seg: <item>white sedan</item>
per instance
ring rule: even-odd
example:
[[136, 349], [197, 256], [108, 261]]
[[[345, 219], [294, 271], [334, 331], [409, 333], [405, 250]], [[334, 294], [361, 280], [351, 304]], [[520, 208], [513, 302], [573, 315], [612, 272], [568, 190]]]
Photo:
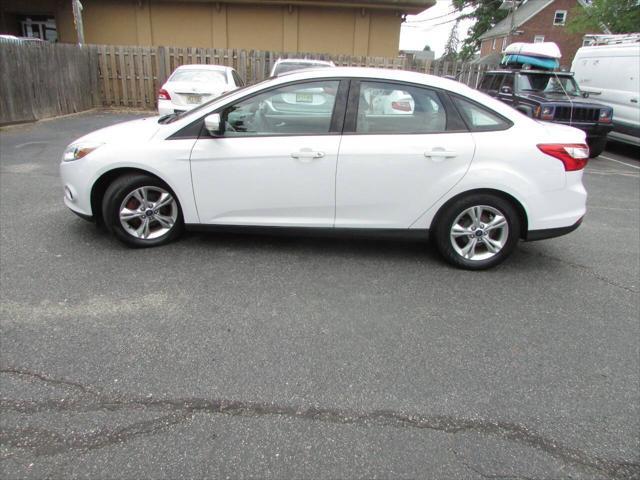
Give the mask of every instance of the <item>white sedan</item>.
[[158, 110], [160, 115], [164, 115], [184, 112], [210, 100], [228, 91], [234, 90], [244, 85], [240, 77], [234, 69], [227, 66], [198, 64], [199, 65], [183, 65], [175, 69], [171, 75], [159, 90], [158, 95]]
[[[587, 195], [581, 179], [589, 154], [584, 132], [570, 127], [537, 122], [486, 95], [451, 80], [411, 72], [353, 68], [329, 68], [288, 74], [225, 94], [193, 110], [168, 117], [153, 117], [111, 126], [78, 139], [67, 148], [60, 166], [66, 206], [82, 217], [104, 223], [116, 237], [131, 247], [152, 247], [176, 240], [185, 229], [257, 228], [318, 229], [334, 232], [376, 231], [431, 238], [444, 258], [456, 266], [478, 270], [498, 264], [512, 252], [520, 239], [533, 240], [566, 234], [578, 227], [585, 213]], [[367, 100], [386, 91], [400, 91], [411, 97], [411, 112], [401, 115], [375, 110]]]
[[277, 76], [291, 72], [301, 70], [315, 68], [320, 68], [335, 67], [335, 64], [331, 61], [327, 61], [311, 59], [279, 58], [275, 63], [271, 70], [270, 76]]

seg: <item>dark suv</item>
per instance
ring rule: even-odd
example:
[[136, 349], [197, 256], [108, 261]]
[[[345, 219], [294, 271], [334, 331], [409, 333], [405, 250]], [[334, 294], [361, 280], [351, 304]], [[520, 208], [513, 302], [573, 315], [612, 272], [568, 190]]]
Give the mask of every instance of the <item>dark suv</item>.
[[612, 122], [613, 111], [610, 107], [587, 100], [588, 94], [581, 92], [571, 73], [517, 69], [487, 71], [480, 84], [479, 89], [533, 118], [573, 126], [586, 132], [591, 158], [598, 156], [605, 148], [608, 133], [613, 129]]

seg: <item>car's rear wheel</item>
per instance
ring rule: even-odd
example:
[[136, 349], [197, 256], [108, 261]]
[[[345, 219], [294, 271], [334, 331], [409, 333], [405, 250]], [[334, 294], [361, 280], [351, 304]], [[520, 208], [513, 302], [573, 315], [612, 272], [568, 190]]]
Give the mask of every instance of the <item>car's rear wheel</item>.
[[177, 238], [182, 232], [184, 227], [183, 218], [179, 203], [174, 194], [164, 183], [157, 178], [142, 174], [133, 174], [119, 177], [106, 190], [102, 205], [104, 222], [107, 227], [119, 240], [132, 247], [149, 247], [163, 245]]
[[438, 216], [435, 228], [435, 245], [443, 257], [450, 263], [458, 267], [473, 270], [477, 270], [490, 268], [504, 261], [512, 252], [517, 244], [520, 234], [520, 221], [518, 213], [512, 204], [504, 198], [489, 194], [472, 194], [458, 199], [446, 206]]

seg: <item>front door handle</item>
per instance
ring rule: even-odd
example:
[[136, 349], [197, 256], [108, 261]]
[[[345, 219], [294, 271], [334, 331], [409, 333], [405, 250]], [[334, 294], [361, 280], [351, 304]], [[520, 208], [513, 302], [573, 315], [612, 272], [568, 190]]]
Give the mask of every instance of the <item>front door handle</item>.
[[638, 99], [637, 98], [633, 98], [629, 101], [632, 103], [638, 103]]
[[309, 161], [320, 158], [324, 157], [324, 152], [320, 151], [314, 151], [310, 149], [301, 149], [300, 151], [294, 152], [290, 154], [292, 158], [303, 161]]
[[430, 150], [425, 151], [424, 155], [428, 158], [435, 157], [452, 158], [457, 156], [457, 152], [452, 150], [447, 150], [441, 147], [435, 147]]

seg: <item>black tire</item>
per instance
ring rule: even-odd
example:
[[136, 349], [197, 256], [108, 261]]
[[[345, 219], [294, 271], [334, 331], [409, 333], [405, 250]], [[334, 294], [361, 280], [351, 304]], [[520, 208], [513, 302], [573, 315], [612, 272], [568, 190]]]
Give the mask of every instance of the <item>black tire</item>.
[[[182, 212], [179, 202], [173, 191], [162, 181], [154, 177], [143, 174], [129, 174], [120, 177], [113, 181], [106, 190], [102, 204], [102, 211], [104, 223], [108, 230], [119, 240], [131, 247], [142, 248], [164, 245], [178, 238], [184, 230], [184, 224]], [[132, 218], [127, 224], [127, 229], [120, 220], [120, 212], [125, 200], [133, 201], [133, 206], [126, 207], [133, 209], [143, 208], [142, 204], [135, 206], [135, 200], [130, 197], [136, 190], [145, 188], [152, 205], [154, 201], [159, 203], [161, 192], [168, 193], [175, 201], [154, 211], [152, 206], [147, 209], [152, 211], [147, 218], [140, 212], [139, 218]], [[141, 228], [144, 221], [149, 223], [150, 227], [146, 232], [150, 238], [135, 237], [133, 231], [136, 227], [136, 221]], [[165, 224], [171, 226], [164, 227], [159, 220], [168, 218], [174, 222]], [[158, 214], [158, 220], [154, 214]]]
[[590, 151], [589, 158], [594, 158], [600, 155], [605, 149], [607, 142], [607, 137], [598, 137], [600, 138], [588, 139], [587, 141]]
[[[479, 270], [491, 268], [504, 261], [514, 250], [518, 242], [521, 232], [521, 222], [516, 208], [508, 200], [496, 195], [480, 193], [466, 195], [446, 204], [436, 217], [434, 243], [438, 251], [447, 262], [459, 268], [470, 270]], [[507, 228], [486, 229], [487, 241], [495, 241], [491, 237], [499, 233], [502, 246], [496, 253], [490, 252], [486, 242], [482, 236], [473, 238], [478, 246], [478, 259], [472, 259], [466, 258], [457, 251], [453, 244], [455, 241], [459, 249], [464, 250], [465, 242], [471, 242], [471, 238], [467, 234], [461, 235], [454, 240], [452, 238], [452, 229], [456, 221], [471, 220], [464, 215], [471, 207], [489, 207], [481, 210], [482, 221], [487, 222], [498, 217], [493, 215], [497, 212], [505, 218]], [[469, 225], [467, 229], [475, 235], [476, 231]], [[480, 229], [482, 234], [486, 230]], [[487, 258], [481, 257], [491, 255]]]

